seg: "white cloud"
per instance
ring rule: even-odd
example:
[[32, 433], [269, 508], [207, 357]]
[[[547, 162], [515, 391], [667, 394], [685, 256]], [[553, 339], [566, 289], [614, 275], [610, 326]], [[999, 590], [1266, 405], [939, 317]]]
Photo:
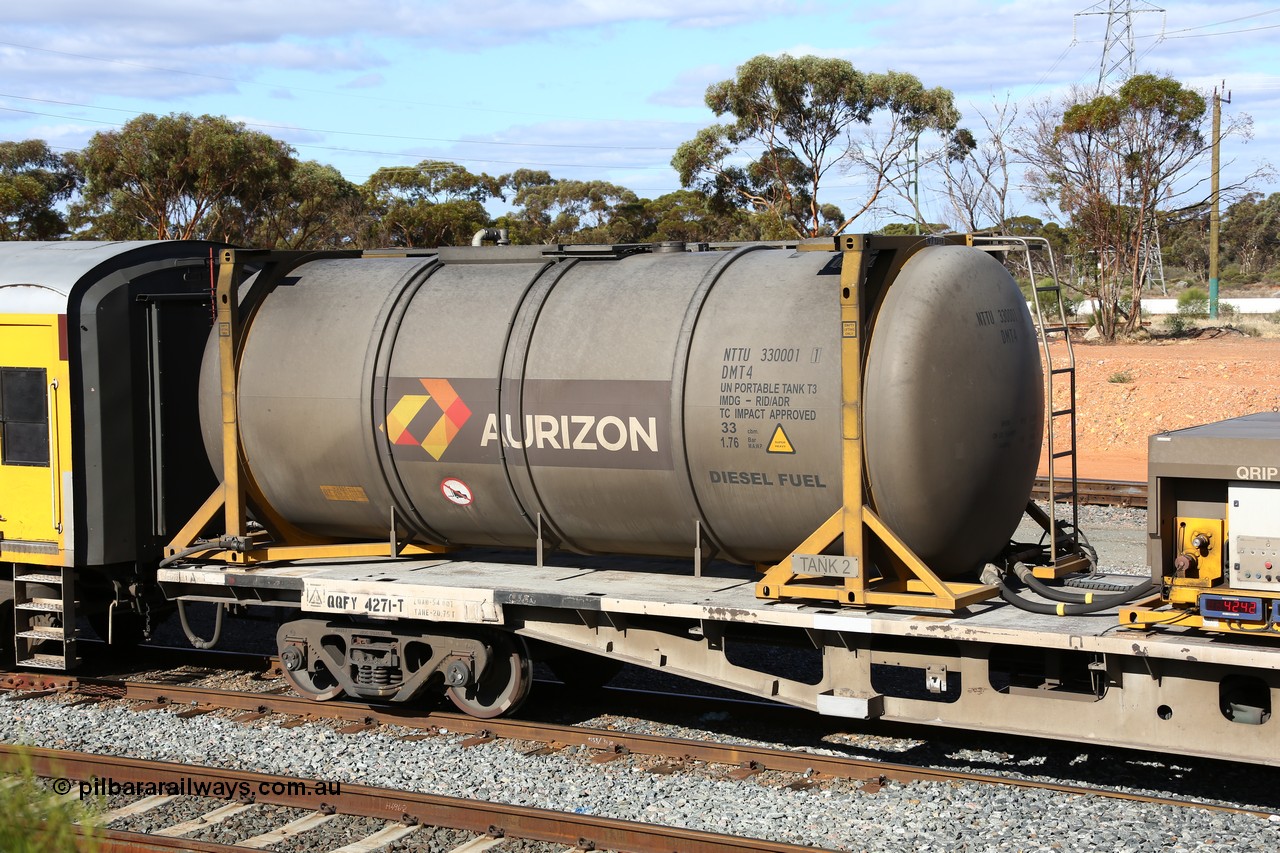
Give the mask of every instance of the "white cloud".
[[647, 102], [657, 105], [680, 107], [701, 107], [705, 105], [705, 91], [712, 83], [729, 78], [733, 75], [735, 69], [719, 65], [703, 65], [681, 71], [675, 78], [671, 85], [651, 95]]
[[383, 84], [385, 79], [381, 73], [369, 73], [362, 75], [340, 85], [341, 88], [353, 89], [374, 88]]

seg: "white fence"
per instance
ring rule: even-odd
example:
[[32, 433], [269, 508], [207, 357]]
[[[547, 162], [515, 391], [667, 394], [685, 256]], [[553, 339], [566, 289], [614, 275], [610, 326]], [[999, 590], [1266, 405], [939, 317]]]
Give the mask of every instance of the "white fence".
[[[1269, 314], [1280, 312], [1280, 298], [1219, 298], [1219, 306], [1230, 305], [1240, 314]], [[1178, 309], [1176, 298], [1143, 298], [1141, 306], [1144, 311], [1154, 316], [1176, 314]], [[1076, 310], [1077, 315], [1091, 314], [1096, 310], [1095, 300], [1089, 299], [1078, 304]]]

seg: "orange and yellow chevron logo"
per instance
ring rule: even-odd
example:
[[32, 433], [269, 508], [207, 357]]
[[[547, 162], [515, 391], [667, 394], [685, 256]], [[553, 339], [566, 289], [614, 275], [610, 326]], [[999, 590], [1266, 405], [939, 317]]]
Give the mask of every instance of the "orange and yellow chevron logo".
[[[441, 379], [419, 379], [427, 394], [406, 394], [401, 396], [388, 413], [383, 427], [394, 445], [419, 445], [436, 460], [440, 460], [448, 446], [471, 415], [471, 410], [461, 399], [448, 381]], [[411, 431], [411, 425], [429, 401], [433, 401], [441, 414], [422, 439], [418, 439]]]

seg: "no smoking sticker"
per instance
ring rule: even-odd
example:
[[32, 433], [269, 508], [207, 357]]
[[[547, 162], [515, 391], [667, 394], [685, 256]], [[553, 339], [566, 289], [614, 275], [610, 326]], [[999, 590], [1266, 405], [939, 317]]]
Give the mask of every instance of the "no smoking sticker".
[[469, 506], [473, 500], [473, 494], [470, 488], [462, 481], [456, 478], [447, 478], [442, 481], [440, 488], [442, 493], [447, 500], [459, 506]]

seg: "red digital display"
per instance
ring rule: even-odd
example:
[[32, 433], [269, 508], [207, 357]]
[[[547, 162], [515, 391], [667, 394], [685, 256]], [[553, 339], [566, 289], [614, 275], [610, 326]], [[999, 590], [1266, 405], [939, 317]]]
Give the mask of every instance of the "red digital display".
[[1263, 602], [1260, 598], [1211, 595], [1200, 596], [1200, 608], [1203, 616], [1243, 621], [1265, 622], [1266, 618], [1263, 607]]

